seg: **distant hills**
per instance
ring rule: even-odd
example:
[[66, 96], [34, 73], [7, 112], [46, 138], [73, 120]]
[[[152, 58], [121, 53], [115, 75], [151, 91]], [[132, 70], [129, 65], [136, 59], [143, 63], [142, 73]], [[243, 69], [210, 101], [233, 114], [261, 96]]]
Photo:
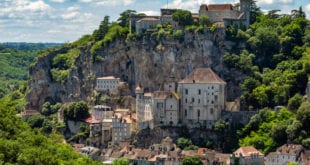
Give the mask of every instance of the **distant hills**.
[[47, 48], [54, 47], [62, 46], [64, 44], [62, 43], [36, 43], [20, 42], [0, 42], [0, 48], [3, 47], [10, 48], [23, 51], [33, 50], [34, 51], [43, 50]]

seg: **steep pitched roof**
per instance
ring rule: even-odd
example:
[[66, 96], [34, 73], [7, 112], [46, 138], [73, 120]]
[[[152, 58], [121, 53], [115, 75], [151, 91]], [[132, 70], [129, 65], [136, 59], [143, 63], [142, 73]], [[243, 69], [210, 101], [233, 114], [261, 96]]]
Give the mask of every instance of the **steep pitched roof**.
[[226, 82], [221, 79], [217, 74], [212, 71], [212, 69], [208, 68], [196, 68], [184, 79], [179, 82], [180, 83], [203, 83], [220, 84], [226, 84]]
[[245, 147], [241, 147], [233, 153], [235, 154], [238, 158], [241, 153], [243, 155], [241, 156], [248, 157], [252, 155], [252, 154], [256, 154], [260, 156], [264, 156], [264, 154], [263, 154], [255, 148], [252, 146], [249, 146]]
[[233, 6], [230, 4], [211, 4], [209, 5], [208, 6], [208, 10], [211, 11], [216, 11], [229, 10], [233, 10]]

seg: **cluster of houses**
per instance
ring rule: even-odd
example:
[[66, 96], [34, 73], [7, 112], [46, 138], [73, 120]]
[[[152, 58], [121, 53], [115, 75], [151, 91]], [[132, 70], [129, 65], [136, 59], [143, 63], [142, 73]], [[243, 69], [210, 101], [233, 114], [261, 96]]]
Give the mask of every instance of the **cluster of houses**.
[[[201, 16], [208, 16], [210, 23], [218, 26], [219, 27], [237, 26], [244, 25], [244, 27], [249, 27], [250, 22], [251, 0], [240, 0], [240, 6], [236, 7], [231, 4], [208, 4], [210, 5], [203, 4], [200, 6], [199, 13], [192, 13], [192, 18], [193, 16], [194, 22], [198, 21]], [[172, 19], [172, 15], [177, 9], [161, 9], [161, 16], [151, 16], [143, 15], [131, 16], [129, 26], [131, 32], [133, 28], [136, 32], [141, 33], [154, 27], [158, 24], [163, 24], [170, 23], [175, 28], [178, 24]]]
[[153, 144], [148, 148], [140, 149], [142, 148], [137, 148], [127, 143], [122, 143], [118, 146], [114, 146], [112, 145], [107, 148], [101, 150], [97, 148], [78, 145], [74, 145], [76, 150], [97, 160], [101, 160], [105, 164], [112, 164], [113, 160], [120, 158], [127, 158], [130, 162], [130, 164], [143, 165], [180, 165], [183, 159], [190, 156], [195, 156], [200, 157], [204, 165], [285, 165], [289, 163], [303, 165], [310, 165], [310, 150], [304, 149], [301, 145], [291, 144], [285, 144], [281, 146], [274, 152], [265, 155], [252, 146], [241, 147], [232, 153], [225, 154], [206, 148], [199, 148], [195, 150], [182, 150], [175, 145], [170, 137], [166, 137], [160, 144]]

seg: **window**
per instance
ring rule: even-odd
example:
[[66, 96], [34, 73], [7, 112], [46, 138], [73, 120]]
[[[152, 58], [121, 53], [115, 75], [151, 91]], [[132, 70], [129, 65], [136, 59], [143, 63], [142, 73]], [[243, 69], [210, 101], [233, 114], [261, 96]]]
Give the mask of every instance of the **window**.
[[188, 95], [188, 89], [185, 89], [185, 94]]
[[173, 106], [171, 104], [170, 108], [171, 110]]
[[192, 98], [192, 103], [194, 103], [195, 102], [195, 98]]
[[214, 89], [214, 86], [210, 87], [213, 89]]
[[198, 99], [198, 103], [200, 103], [200, 99]]
[[198, 119], [200, 116], [200, 110], [198, 108], [197, 115]]
[[185, 108], [185, 116], [187, 116], [187, 110]]
[[198, 95], [201, 95], [201, 91], [202, 90], [198, 89]]
[[185, 103], [187, 103], [187, 98], [185, 98]]
[[210, 110], [210, 114], [213, 114], [214, 112], [212, 107]]

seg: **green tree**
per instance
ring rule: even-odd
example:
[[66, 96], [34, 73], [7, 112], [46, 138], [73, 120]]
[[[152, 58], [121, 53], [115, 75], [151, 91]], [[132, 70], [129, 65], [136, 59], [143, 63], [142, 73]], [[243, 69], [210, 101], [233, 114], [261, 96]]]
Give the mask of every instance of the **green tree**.
[[310, 138], [305, 138], [307, 139], [303, 139], [302, 142], [303, 147], [307, 148], [305, 149], [310, 149]]
[[177, 139], [177, 143], [178, 147], [181, 147], [179, 148], [183, 149], [192, 145], [192, 141], [189, 139], [187, 139], [182, 137]]
[[181, 162], [182, 165], [203, 165], [203, 163], [201, 159], [202, 158], [200, 158], [196, 156], [188, 156], [190, 157], [185, 157]]
[[306, 15], [302, 8], [302, 6], [300, 6], [298, 10], [295, 9], [291, 11], [291, 16], [294, 18], [299, 18], [297, 17], [306, 18]]
[[310, 103], [306, 102], [304, 102], [304, 104], [303, 102], [297, 111], [297, 114], [296, 119], [300, 121], [303, 127], [307, 132], [309, 135], [310, 131], [310, 127], [309, 129], [308, 124], [310, 121]]
[[192, 15], [190, 11], [178, 9], [179, 10], [177, 10], [172, 14], [172, 18], [176, 23], [177, 21], [180, 26], [192, 25], [193, 21]]
[[90, 116], [89, 112], [89, 108], [86, 102], [82, 101], [78, 102], [71, 102], [66, 108], [65, 106], [64, 112], [65, 118], [77, 121], [77, 120], [81, 120], [85, 119]]
[[125, 27], [129, 27], [129, 23], [130, 17], [137, 15], [136, 11], [134, 10], [127, 10], [123, 12], [120, 14], [120, 16], [117, 21], [118, 21], [120, 26]]
[[129, 160], [125, 158], [119, 158], [115, 160], [112, 162], [112, 165], [129, 165]]
[[303, 96], [298, 93], [296, 94], [291, 98], [289, 99], [288, 104], [288, 109], [293, 110], [297, 110], [303, 101]]
[[202, 16], [200, 17], [199, 18], [199, 24], [203, 26], [204, 27], [208, 26], [210, 23], [210, 18], [207, 16]]
[[99, 29], [94, 31], [93, 34], [95, 41], [98, 41], [104, 38], [104, 37], [108, 32], [110, 24], [109, 20], [109, 16], [105, 16], [103, 21], [101, 21], [99, 28]]
[[288, 140], [293, 141], [291, 142], [295, 142], [299, 135], [301, 131], [302, 127], [302, 123], [299, 121], [295, 119], [296, 120], [293, 120], [291, 124], [288, 125], [286, 131]]

